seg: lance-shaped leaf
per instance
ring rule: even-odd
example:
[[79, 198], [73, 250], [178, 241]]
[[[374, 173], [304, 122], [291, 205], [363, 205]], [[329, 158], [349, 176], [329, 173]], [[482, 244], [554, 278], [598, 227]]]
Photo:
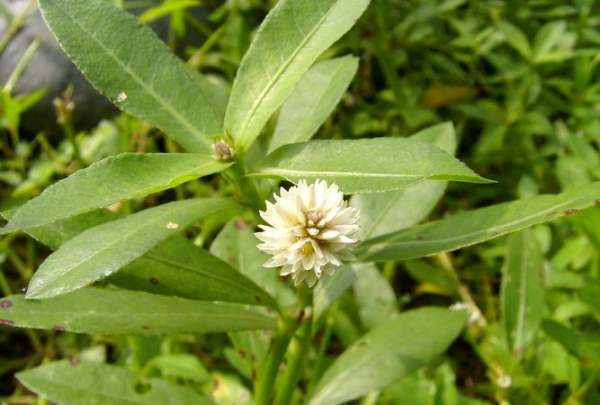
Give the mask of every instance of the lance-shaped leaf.
[[572, 354], [582, 361], [586, 364], [594, 365], [600, 363], [600, 335], [596, 332], [579, 332], [571, 325], [567, 326], [550, 319], [545, 319], [542, 323], [542, 328], [547, 335], [559, 343]]
[[99, 225], [83, 232], [65, 243], [45, 260], [35, 273], [29, 285], [27, 294], [27, 298], [47, 298], [72, 291], [106, 277], [141, 256], [157, 244], [204, 217], [223, 211], [234, 213], [238, 208], [236, 204], [229, 200], [217, 198], [213, 199], [193, 199], [173, 202], [139, 212], [124, 218]]
[[[416, 224], [425, 218], [433, 209], [446, 190], [447, 182], [434, 180], [429, 180], [402, 190], [381, 193], [361, 194], [354, 195], [351, 200], [351, 205], [360, 210], [361, 239], [366, 239], [407, 228]], [[428, 142], [454, 156], [457, 144], [454, 128], [451, 123], [442, 123], [421, 131], [411, 137], [423, 141]]]
[[385, 323], [398, 315], [398, 302], [393, 288], [387, 280], [373, 263], [354, 264], [356, 277], [353, 287], [356, 304], [358, 308], [358, 314], [365, 328], [370, 329]]
[[61, 220], [45, 225], [25, 229], [25, 233], [55, 251], [60, 245], [82, 232], [88, 229], [119, 218], [119, 215], [111, 211], [104, 209], [98, 209]]
[[86, 77], [98, 90], [112, 100], [120, 108], [155, 125], [189, 151], [206, 152], [210, 150], [211, 136], [221, 132], [221, 118], [211, 105], [212, 89], [208, 82], [186, 67], [150, 29], [140, 24], [135, 17], [117, 8], [112, 2], [103, 0], [39, 0], [43, 17], [63, 48]]
[[449, 180], [479, 183], [487, 183], [491, 181], [479, 176], [465, 165], [446, 152], [427, 142], [408, 138], [378, 138], [357, 140], [321, 140], [283, 146], [268, 156], [253, 175], [282, 177], [290, 181], [323, 179], [338, 184], [345, 193], [362, 193], [387, 191], [403, 189], [427, 180]]
[[311, 69], [306, 72], [292, 93], [281, 107], [274, 132], [269, 144], [269, 153], [281, 146], [292, 143], [304, 142], [310, 139], [331, 113], [339, 102], [355, 74], [358, 67], [358, 59], [350, 55], [316, 63]]
[[357, 247], [357, 254], [361, 260], [368, 261], [401, 260], [426, 256], [445, 251], [449, 251], [479, 243], [547, 221], [574, 214], [579, 210], [587, 208], [600, 202], [600, 182], [596, 182], [556, 195], [542, 195], [465, 212], [450, 216], [442, 220], [426, 223], [400, 232], [392, 233], [368, 240]]
[[[123, 288], [152, 292], [157, 294], [174, 295], [186, 298], [201, 300], [209, 300], [275, 306], [272, 298], [259, 286], [226, 263], [211, 255], [185, 238], [177, 235], [166, 240], [110, 277], [109, 282]], [[89, 228], [119, 218], [116, 214], [106, 210], [95, 210], [90, 212], [42, 226], [27, 229], [28, 235], [55, 250], [63, 243]]]
[[330, 275], [324, 275], [322, 279], [315, 286], [313, 298], [314, 318], [315, 320], [319, 320], [338, 298], [351, 287], [356, 278], [356, 266], [352, 265], [345, 265], [334, 273]]
[[517, 353], [521, 353], [529, 342], [533, 339], [541, 323], [545, 304], [544, 295], [544, 289], [542, 281], [543, 265], [543, 256], [535, 236], [531, 230], [527, 229], [509, 236], [507, 247], [506, 262], [503, 269], [501, 295], [502, 319], [510, 347]]
[[235, 304], [207, 302], [119, 289], [88, 287], [70, 293], [40, 301], [27, 299], [22, 295], [9, 296], [0, 301], [0, 322], [5, 325], [40, 329], [61, 330], [91, 334], [166, 334], [189, 333], [210, 333], [273, 328], [275, 324], [274, 319], [245, 309], [243, 305]]
[[[51, 363], [18, 373], [16, 377], [22, 384], [30, 390], [55, 403], [76, 405], [89, 404], [118, 405], [145, 405], [149, 404], [180, 405], [186, 404], [209, 405], [214, 404], [211, 400], [198, 394], [190, 388], [180, 386], [160, 379], [154, 378], [140, 380], [137, 376], [125, 368], [111, 365], [88, 362], [73, 358], [69, 360], [65, 360]], [[135, 387], [141, 382], [149, 389], [143, 392], [138, 392]]]
[[309, 405], [334, 405], [347, 402], [375, 390], [380, 389], [422, 367], [444, 352], [461, 331], [467, 319], [466, 312], [431, 307], [406, 312], [367, 333], [346, 350], [327, 370], [319, 382], [314, 395]]
[[173, 295], [198, 300], [234, 302], [261, 305], [275, 306], [273, 299], [265, 290], [225, 262], [207, 252], [181, 236], [175, 236], [157, 246], [110, 277], [109, 282], [123, 288], [146, 291], [158, 294]]
[[324, 51], [352, 27], [368, 5], [369, 0], [280, 0], [263, 22], [242, 61], [235, 80], [225, 116], [225, 129], [235, 138], [237, 143], [242, 149], [246, 149], [260, 133], [268, 119], [281, 105], [294, 89], [297, 83], [318, 57]]
[[21, 228], [29, 228], [44, 225], [98, 208], [105, 207], [119, 201], [145, 195], [173, 187], [190, 180], [223, 170], [230, 165], [217, 161], [210, 156], [200, 154], [156, 153], [143, 154], [125, 153], [116, 156], [112, 156], [76, 172], [72, 175], [48, 187], [42, 194], [26, 203], [11, 214], [9, 224]]
[[266, 255], [257, 249], [257, 239], [254, 235], [252, 229], [239, 218], [228, 223], [221, 231], [215, 239], [210, 248], [210, 252], [222, 260], [225, 261], [235, 268], [243, 275], [252, 280], [270, 294], [270, 296], [283, 306], [292, 305], [295, 301], [295, 297], [288, 284], [282, 281], [278, 273], [275, 269], [268, 269], [262, 266], [269, 259]]

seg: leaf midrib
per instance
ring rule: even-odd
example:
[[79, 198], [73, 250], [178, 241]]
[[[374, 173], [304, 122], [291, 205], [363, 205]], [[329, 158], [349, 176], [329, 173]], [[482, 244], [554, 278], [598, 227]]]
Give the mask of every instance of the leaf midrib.
[[[330, 87], [324, 86], [321, 90], [319, 94], [316, 102], [311, 106], [307, 115], [311, 116], [315, 114], [319, 110], [322, 103], [331, 90], [330, 91]], [[297, 134], [301, 132], [302, 129], [304, 133], [306, 129], [309, 125], [308, 121], [305, 121], [302, 125], [298, 125], [294, 131], [289, 135], [293, 143], [298, 142], [298, 138]], [[332, 78], [331, 82], [333, 82], [339, 77], [341, 72], [344, 71], [346, 66], [343, 63], [339, 63], [339, 65], [336, 69], [331, 77]], [[272, 150], [276, 150], [279, 146], [278, 147]], [[323, 125], [322, 123], [319, 127]], [[312, 127], [312, 123], [310, 126]]]
[[[296, 58], [297, 55], [303, 50], [305, 46], [313, 37], [326, 20], [330, 13], [337, 3], [336, 0], [304, 38], [296, 49], [292, 53], [290, 57], [281, 66], [276, 72], [260, 95], [256, 100], [246, 117], [240, 129], [240, 140], [246, 141], [245, 133], [256, 112], [266, 97], [279, 80], [285, 71]], [[297, 26], [296, 30], [300, 31]]]
[[[54, 273], [49, 273], [49, 275], [57, 274], [54, 278], [48, 278], [49, 281], [41, 285], [47, 287], [40, 290], [43, 291], [47, 289], [58, 280], [70, 274], [83, 264], [92, 260], [103, 254], [108, 250], [112, 249], [115, 245], [119, 245], [125, 239], [127, 239], [147, 228], [157, 226], [155, 225], [166, 217], [173, 216], [178, 212], [190, 208], [188, 205], [180, 207], [173, 211], [166, 212], [160, 216], [160, 220], [156, 220], [149, 224], [143, 224], [141, 227], [133, 229], [130, 233], [126, 231], [117, 238], [113, 240], [113, 242], [106, 245], [102, 248], [93, 252], [89, 255], [83, 258], [60, 274]], [[59, 291], [64, 291], [68, 289], [67, 287], [60, 289], [61, 288], [56, 289]], [[165, 233], [165, 237], [168, 237], [169, 233]], [[178, 227], [177, 231], [183, 230], [182, 226], [180, 230]], [[115, 273], [113, 272], [109, 273], [110, 274]]]
[[[201, 129], [197, 128], [182, 115], [174, 109], [154, 91], [153, 87], [146, 84], [129, 66], [125, 64], [108, 48], [94, 35], [94, 33], [87, 30], [77, 20], [73, 18], [58, 5], [56, 9], [60, 9], [63, 15], [73, 23], [82, 32], [98, 44], [100, 48], [126, 72], [129, 76], [152, 96], [160, 105], [180, 122], [192, 135], [197, 132], [204, 133]], [[193, 137], [200, 141], [205, 147], [210, 148], [210, 143], [203, 137]]]
[[392, 198], [391, 194], [386, 204], [383, 208], [379, 210], [376, 217], [371, 220], [371, 224], [366, 228], [363, 234], [363, 238], [370, 238], [372, 233], [376, 230], [380, 223], [387, 215], [390, 211], [396, 204], [400, 198], [405, 194], [405, 190], [403, 189], [392, 192], [394, 195]]
[[[198, 165], [185, 171], [178, 175], [171, 177], [170, 182], [165, 182], [163, 186], [146, 187], [133, 194], [124, 195], [120, 197], [111, 199], [109, 203], [96, 204], [90, 208], [80, 209], [74, 211], [70, 211], [61, 216], [53, 216], [49, 222], [46, 216], [43, 221], [31, 223], [19, 221], [18, 217], [20, 212], [24, 209], [28, 209], [31, 202], [36, 199], [33, 199], [24, 204], [22, 208], [18, 209], [9, 221], [16, 225], [16, 227], [21, 229], [28, 228], [33, 228], [43, 226], [94, 210], [111, 204], [115, 201], [132, 199], [141, 196], [175, 187], [179, 185], [203, 176], [196, 173], [204, 173], [205, 168], [213, 166], [214, 162], [206, 161]], [[89, 175], [89, 172], [84, 173], [85, 169], [77, 172], [72, 175], [78, 178], [84, 175]], [[41, 197], [51, 189], [51, 186], [41, 193], [39, 197]], [[91, 169], [101, 161], [90, 166], [86, 169]], [[118, 154], [113, 161], [119, 156]]]
[[[468, 237], [469, 238], [476, 235], [489, 233], [496, 234], [496, 231], [501, 230], [501, 231], [505, 228], [543, 216], [555, 210], [560, 210], [565, 207], [575, 204], [582, 199], [578, 199], [559, 204], [545, 210], [537, 213], [529, 217], [519, 219], [497, 226], [475, 231], [457, 236], [439, 239], [429, 239], [421, 241], [417, 240], [399, 241], [391, 241], [390, 243], [382, 242], [367, 248], [367, 254], [366, 258], [374, 254], [378, 254], [377, 249], [379, 249], [394, 245], [415, 245], [437, 243], [448, 243]], [[477, 240], [461, 247], [466, 247], [478, 243]], [[500, 236], [503, 234], [498, 234], [495, 236]]]
[[338, 171], [326, 171], [298, 170], [290, 169], [268, 168], [262, 170], [259, 172], [250, 174], [250, 176], [270, 175], [291, 176], [312, 176], [335, 177], [355, 177], [359, 178], [363, 177], [382, 178], [394, 178], [425, 179], [432, 176], [417, 174], [419, 175], [385, 173]]
[[155, 261], [160, 263], [178, 268], [189, 273], [200, 274], [204, 275], [205, 277], [214, 279], [218, 281], [236, 288], [240, 288], [251, 294], [257, 293], [259, 292], [250, 288], [245, 285], [238, 283], [227, 278], [219, 277], [218, 272], [212, 272], [214, 273], [204, 271], [201, 269], [194, 268], [184, 265], [183, 263], [172, 261], [168, 259], [161, 258], [155, 254], [149, 253], [143, 256], [144, 258]]
[[[171, 320], [175, 317], [185, 321], [189, 318], [209, 319], [217, 321], [220, 320], [243, 320], [250, 321], [254, 320], [265, 321], [273, 321], [273, 319], [261, 314], [256, 313], [240, 308], [240, 311], [245, 311], [244, 316], [232, 314], [212, 314], [207, 317], [205, 313], [201, 313], [196, 310], [188, 312], [175, 312], [170, 308], [162, 312], [156, 312], [156, 308], [151, 312], [142, 313], [143, 316], [149, 317], [154, 319], [163, 317], [167, 320]], [[50, 315], [63, 316], [67, 316], [64, 323], [68, 325], [69, 323], [81, 321], [85, 317], [100, 317], [108, 319], [130, 319], [132, 313], [104, 312], [88, 311], [82, 312], [64, 311], [44, 310], [38, 310], [34, 311], [26, 311], [26, 313], [35, 316], [46, 316]], [[68, 316], [71, 316], [75, 319], [69, 319]], [[140, 312], [135, 315], [140, 317]]]

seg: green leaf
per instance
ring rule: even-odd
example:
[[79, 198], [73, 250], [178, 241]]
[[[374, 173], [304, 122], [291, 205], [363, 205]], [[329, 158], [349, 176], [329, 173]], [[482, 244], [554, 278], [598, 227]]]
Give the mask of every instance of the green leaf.
[[506, 261], [503, 269], [501, 295], [502, 320], [509, 343], [509, 347], [518, 353], [522, 352], [534, 337], [541, 323], [545, 304], [544, 295], [544, 289], [542, 281], [543, 265], [543, 257], [538, 243], [535, 236], [529, 229], [510, 235], [507, 245]]
[[403, 262], [406, 272], [416, 281], [422, 283], [416, 288], [419, 293], [425, 292], [450, 296], [454, 296], [458, 295], [459, 285], [457, 281], [448, 271], [425, 260], [410, 260]]
[[214, 198], [216, 199], [192, 199], [168, 203], [133, 214], [125, 218], [105, 223], [85, 231], [65, 243], [45, 260], [35, 273], [28, 287], [27, 298], [47, 298], [69, 292], [99, 280], [108, 276], [145, 253], [157, 244], [204, 217], [220, 212], [237, 210], [237, 205], [229, 200]]
[[372, 329], [394, 318], [399, 315], [397, 300], [393, 288], [373, 263], [354, 264], [356, 279], [353, 288], [359, 316], [366, 329]]
[[160, 371], [162, 376], [167, 377], [174, 377], [197, 382], [205, 382], [209, 380], [209, 376], [207, 370], [197, 357], [194, 355], [182, 353], [183, 354], [167, 354], [154, 357], [145, 367], [147, 369], [156, 369]]
[[[151, 404], [180, 405], [189, 404], [208, 405], [213, 404], [211, 400], [196, 393], [192, 389], [180, 386], [155, 378], [140, 380], [135, 374], [124, 368], [106, 364], [71, 359], [51, 363], [18, 373], [16, 377], [28, 389], [55, 403], [74, 405], [88, 405], [92, 404], [113, 405], [142, 405]], [[149, 389], [144, 392], [136, 392], [136, 384]]]
[[404, 312], [396, 318], [374, 329], [362, 337], [344, 352], [328, 369], [319, 382], [314, 396], [308, 404], [313, 405], [334, 405], [349, 401], [375, 390], [380, 389], [422, 367], [444, 352], [461, 331], [467, 319], [466, 311], [456, 311], [431, 307]]
[[509, 45], [517, 51], [524, 58], [528, 60], [530, 59], [532, 54], [531, 47], [527, 38], [520, 29], [516, 26], [506, 21], [499, 21], [498, 26], [505, 37]]
[[541, 61], [561, 40], [564, 36], [567, 29], [567, 25], [565, 21], [558, 20], [547, 23], [539, 29], [534, 39], [533, 48], [533, 57], [534, 61]]
[[[404, 229], [416, 224], [428, 216], [444, 193], [446, 189], [447, 183], [442, 181], [429, 180], [402, 190], [381, 193], [363, 194], [354, 195], [351, 200], [351, 205], [360, 210], [361, 239], [365, 239]], [[411, 137], [418, 140], [428, 142], [454, 156], [457, 145], [455, 132], [452, 123], [442, 123], [421, 131]]]
[[[123, 288], [145, 291], [158, 294], [173, 295], [191, 299], [221, 301], [273, 306], [275, 302], [265, 291], [226, 263], [211, 255], [182, 236], [172, 236], [110, 277], [108, 282]], [[90, 212], [42, 226], [28, 229], [26, 232], [40, 242], [54, 249], [81, 232], [94, 226], [116, 219], [118, 215], [106, 210], [95, 210]]]
[[421, 257], [441, 252], [454, 250], [482, 242], [541, 223], [567, 215], [571, 215], [600, 201], [600, 182], [596, 182], [556, 195], [542, 195], [465, 212], [451, 216], [443, 220], [426, 223], [409, 229], [367, 240], [357, 247], [357, 255], [364, 261], [402, 260]]
[[268, 350], [269, 344], [272, 337], [262, 331], [245, 331], [243, 332], [236, 332], [228, 333], [228, 335], [233, 347], [228, 347], [224, 349], [224, 354], [228, 361], [238, 372], [249, 380], [251, 380], [256, 377], [256, 365], [262, 362]]
[[178, 11], [183, 11], [188, 8], [192, 7], [196, 7], [201, 5], [199, 0], [178, 0], [174, 1], [167, 1], [161, 4], [149, 8], [139, 15], [138, 19], [142, 22], [147, 24], [157, 20], [161, 18], [166, 17]]
[[268, 156], [254, 175], [282, 177], [290, 181], [323, 179], [338, 184], [345, 193], [362, 193], [387, 191], [403, 189], [427, 180], [449, 180], [479, 183], [489, 183], [490, 181], [479, 176], [461, 162], [442, 150], [426, 142], [407, 138], [377, 138], [357, 140], [321, 140], [283, 146]]
[[210, 84], [185, 66], [151, 30], [138, 22], [135, 17], [122, 11], [109, 1], [101, 0], [39, 0], [43, 17], [65, 51], [93, 85], [122, 109], [155, 125], [189, 151], [200, 152], [210, 151], [211, 136], [221, 133], [221, 119], [211, 106], [212, 89]]
[[597, 278], [587, 277], [583, 286], [578, 292], [579, 297], [589, 308], [596, 317], [598, 319], [600, 319], [600, 279]]
[[98, 333], [115, 335], [126, 334], [166, 334], [189, 333], [210, 333], [259, 329], [272, 329], [275, 325], [274, 319], [258, 313], [246, 310], [242, 305], [237, 304], [206, 302], [126, 290], [88, 287], [63, 295], [43, 300], [30, 300], [21, 295], [15, 295], [4, 298], [0, 313], [3, 324], [36, 329], [63, 330], [72, 332], [92, 334]]
[[292, 304], [296, 301], [295, 295], [291, 289], [290, 284], [281, 279], [279, 275], [278, 269], [266, 268], [262, 266], [269, 258], [257, 249], [258, 240], [254, 235], [252, 229], [240, 219], [235, 219], [227, 224], [221, 231], [210, 247], [210, 252], [234, 267], [242, 274], [250, 279], [260, 286], [283, 307]]
[[298, 81], [320, 55], [352, 27], [369, 4], [369, 0], [280, 0], [263, 22], [242, 61], [235, 80], [225, 116], [225, 128], [236, 140], [236, 145], [246, 150], [259, 134], [270, 117], [293, 91]]
[[292, 143], [304, 142], [309, 140], [332, 112], [340, 100], [356, 73], [358, 66], [358, 58], [351, 56], [346, 56], [332, 59], [317, 63], [309, 70], [303, 76], [292, 93], [281, 107], [274, 132], [269, 144], [269, 153], [281, 146]]
[[172, 295], [192, 299], [243, 303], [257, 305], [267, 305], [272, 307], [276, 305], [272, 297], [254, 282], [223, 261], [205, 251], [181, 236], [174, 236], [160, 244], [110, 277], [109, 282], [122, 288], [145, 291], [157, 294]]
[[14, 212], [10, 218], [10, 224], [22, 228], [29, 228], [44, 225], [98, 208], [105, 207], [122, 200], [129, 199], [160, 191], [203, 176], [224, 170], [228, 165], [217, 161], [211, 157], [199, 154], [153, 153], [145, 154], [125, 153], [104, 159], [50, 186], [39, 196], [29, 201]]
[[351, 287], [356, 278], [354, 266], [348, 265], [344, 265], [344, 266], [331, 275], [324, 275], [320, 281], [317, 284], [314, 290], [313, 302], [314, 312], [314, 319], [319, 320], [325, 313], [330, 306], [346, 291]]
[[547, 319], [542, 322], [542, 328], [547, 335], [559, 343], [572, 354], [585, 363], [592, 364], [598, 364], [600, 361], [600, 334], [596, 333], [578, 333], [571, 327], [565, 326], [555, 321]]
[[98, 209], [44, 225], [28, 228], [25, 231], [28, 235], [40, 242], [55, 250], [63, 243], [80, 233], [88, 229], [96, 226], [119, 218], [119, 215], [111, 211], [104, 209]]
[[213, 388], [211, 392], [213, 399], [217, 405], [254, 405], [252, 394], [245, 384], [241, 381], [239, 377], [234, 374], [228, 374], [217, 372], [211, 373], [211, 379], [213, 384]]

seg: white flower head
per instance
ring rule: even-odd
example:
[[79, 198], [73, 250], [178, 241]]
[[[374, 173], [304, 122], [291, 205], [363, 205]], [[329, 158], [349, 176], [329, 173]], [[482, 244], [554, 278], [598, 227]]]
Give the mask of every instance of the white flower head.
[[312, 288], [322, 275], [332, 273], [342, 264], [342, 260], [354, 259], [349, 249], [357, 242], [354, 236], [359, 229], [359, 213], [357, 209], [349, 207], [337, 185], [329, 185], [320, 179], [311, 185], [302, 180], [287, 190], [281, 187], [279, 195], [274, 194], [275, 203], [266, 202], [266, 210], [259, 213], [268, 224], [259, 226], [261, 230], [255, 234], [263, 243], [258, 245], [259, 249], [273, 257], [264, 264], [265, 267], [276, 268], [281, 267], [281, 275], [285, 276], [292, 275], [295, 286], [305, 282]]

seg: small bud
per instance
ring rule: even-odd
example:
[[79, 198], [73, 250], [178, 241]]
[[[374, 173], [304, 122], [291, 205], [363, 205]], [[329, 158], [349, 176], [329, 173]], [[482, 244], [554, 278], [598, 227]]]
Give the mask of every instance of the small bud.
[[212, 147], [215, 159], [222, 161], [231, 161], [234, 155], [234, 152], [231, 146], [227, 142], [223, 140], [219, 140], [212, 145]]
[[75, 107], [73, 99], [73, 89], [70, 85], [61, 95], [53, 100], [53, 104], [57, 117], [57, 121], [60, 125], [64, 125], [71, 121]]

